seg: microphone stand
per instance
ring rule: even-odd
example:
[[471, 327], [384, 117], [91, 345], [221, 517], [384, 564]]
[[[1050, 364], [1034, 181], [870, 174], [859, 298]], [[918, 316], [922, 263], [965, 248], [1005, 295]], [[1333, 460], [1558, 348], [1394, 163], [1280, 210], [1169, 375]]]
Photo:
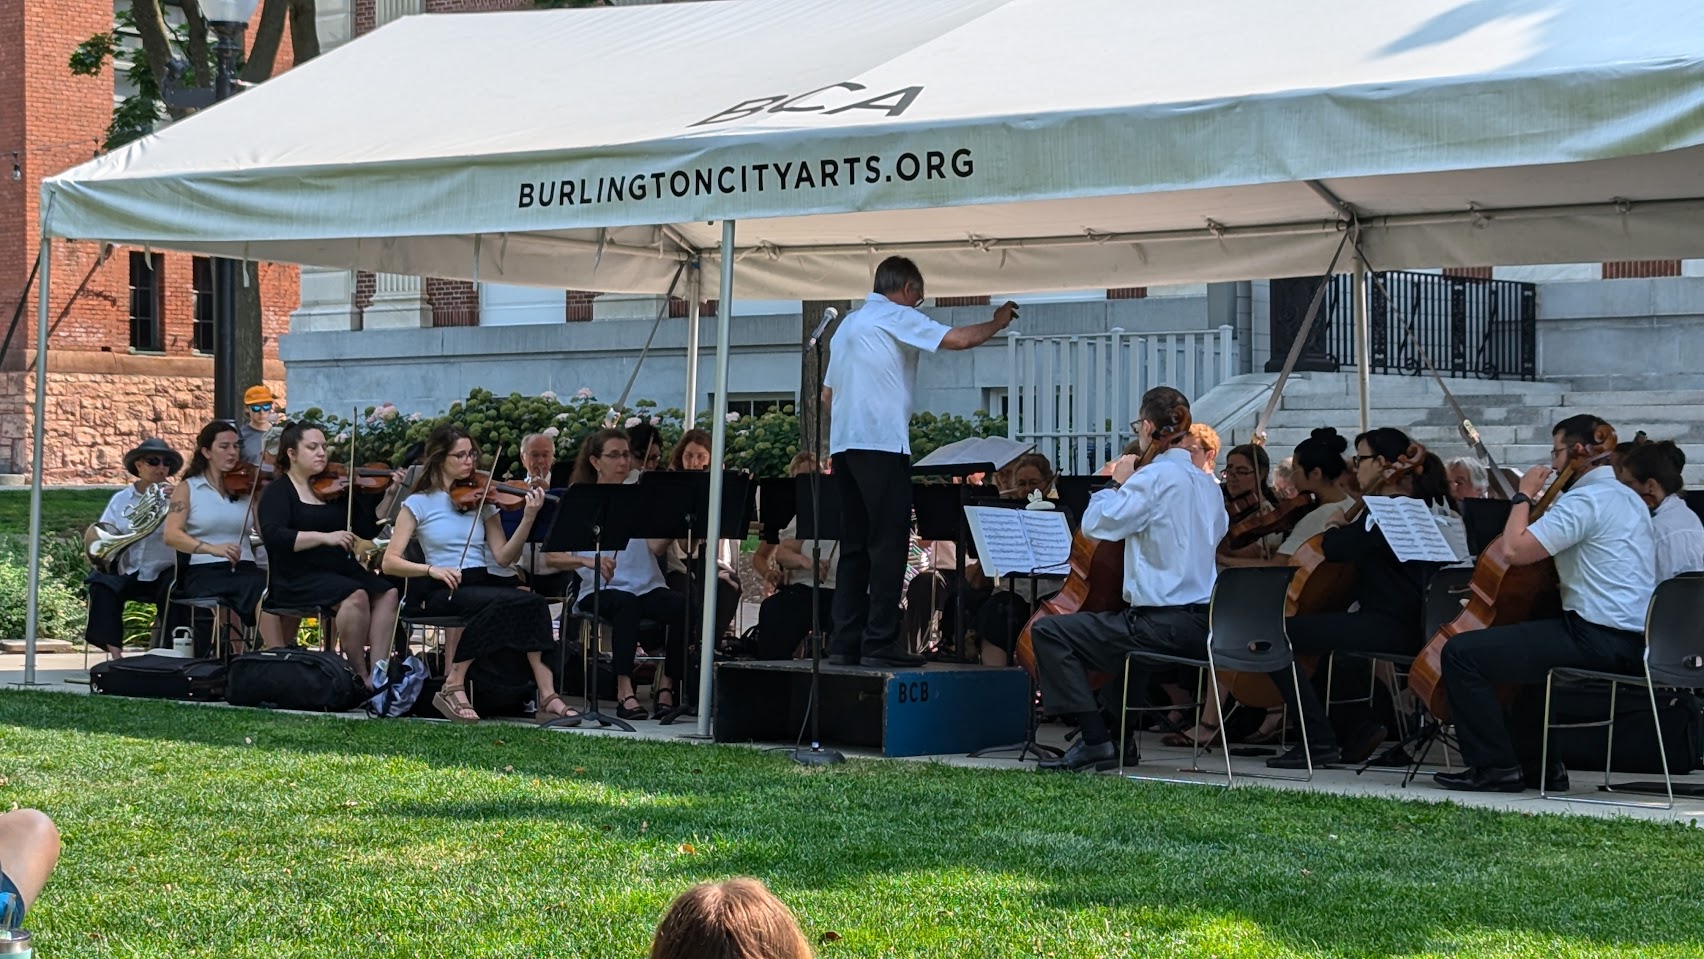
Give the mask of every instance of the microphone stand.
[[814, 351], [816, 363], [816, 397], [813, 432], [817, 462], [810, 479], [812, 498], [811, 638], [812, 662], [809, 702], [811, 741], [809, 748], [797, 747], [789, 753], [793, 761], [802, 765], [817, 766], [840, 764], [845, 761], [844, 755], [836, 750], [822, 748], [820, 738], [820, 701], [819, 694], [821, 659], [824, 642], [820, 622], [821, 538], [820, 479], [823, 469], [822, 405], [821, 396], [824, 378], [822, 334], [839, 313], [831, 307], [825, 310], [818, 326], [808, 341], [807, 348]]

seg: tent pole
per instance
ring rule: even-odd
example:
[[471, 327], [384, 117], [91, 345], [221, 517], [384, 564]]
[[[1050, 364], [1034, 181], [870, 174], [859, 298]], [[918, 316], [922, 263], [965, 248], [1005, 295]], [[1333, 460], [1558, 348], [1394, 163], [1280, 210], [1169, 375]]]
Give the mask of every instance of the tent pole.
[[726, 448], [726, 415], [729, 357], [730, 321], [733, 286], [734, 245], [736, 224], [732, 218], [723, 221], [718, 293], [715, 386], [710, 412], [712, 442], [709, 508], [706, 524], [701, 623], [701, 670], [699, 680], [697, 737], [709, 738], [714, 655], [716, 637], [708, 634], [715, 628], [715, 611], [719, 571], [717, 562], [721, 532], [720, 527]]
[[41, 240], [40, 259], [41, 270], [38, 291], [37, 343], [36, 348], [34, 417], [32, 443], [29, 535], [30, 541], [26, 604], [25, 655], [23, 685], [36, 685], [37, 636], [39, 625], [39, 596], [42, 554], [41, 547], [43, 472], [46, 401], [47, 358], [50, 307], [51, 241], [44, 230]]
[[687, 293], [689, 300], [687, 320], [685, 388], [685, 396], [683, 405], [685, 428], [690, 429], [695, 425], [697, 410], [697, 385], [702, 294], [702, 261], [696, 257], [687, 265], [690, 272]]
[[1352, 295], [1356, 356], [1360, 431], [1364, 433], [1371, 429], [1369, 421], [1370, 371], [1371, 362], [1370, 339], [1370, 291], [1367, 279], [1367, 264], [1361, 253], [1357, 236], [1356, 238], [1352, 279]]

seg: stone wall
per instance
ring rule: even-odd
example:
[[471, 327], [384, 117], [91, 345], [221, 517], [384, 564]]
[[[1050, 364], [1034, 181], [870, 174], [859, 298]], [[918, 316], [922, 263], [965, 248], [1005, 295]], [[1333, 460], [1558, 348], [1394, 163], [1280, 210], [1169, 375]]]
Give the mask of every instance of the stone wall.
[[[111, 484], [124, 481], [122, 454], [146, 437], [158, 436], [188, 458], [196, 435], [208, 420], [212, 403], [210, 358], [137, 357], [118, 354], [69, 352], [50, 355], [43, 480], [49, 485]], [[33, 372], [0, 373], [0, 473], [26, 476], [30, 473], [35, 379]], [[266, 380], [281, 401], [284, 396], [284, 370], [278, 361], [268, 360]]]

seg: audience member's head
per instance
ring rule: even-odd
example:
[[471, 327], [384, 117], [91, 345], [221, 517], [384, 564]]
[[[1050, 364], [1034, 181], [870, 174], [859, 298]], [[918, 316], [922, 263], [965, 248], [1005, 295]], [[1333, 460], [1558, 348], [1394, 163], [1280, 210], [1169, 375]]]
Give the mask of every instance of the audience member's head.
[[748, 878], [736, 878], [717, 883], [704, 883], [686, 891], [671, 904], [658, 926], [649, 959], [811, 959], [812, 951], [791, 912], [759, 880]]

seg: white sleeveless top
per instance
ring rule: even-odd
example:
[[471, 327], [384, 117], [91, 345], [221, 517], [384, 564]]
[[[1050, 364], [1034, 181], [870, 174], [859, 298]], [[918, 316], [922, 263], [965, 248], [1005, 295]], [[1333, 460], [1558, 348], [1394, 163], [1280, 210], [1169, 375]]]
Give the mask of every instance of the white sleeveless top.
[[401, 505], [415, 517], [417, 527], [414, 540], [420, 545], [426, 564], [443, 568], [458, 569], [495, 566], [495, 560], [487, 546], [483, 518], [495, 514], [495, 507], [488, 506], [478, 513], [457, 511], [447, 491], [437, 490], [411, 494]]
[[[230, 499], [211, 484], [205, 473], [187, 481], [189, 492], [189, 505], [184, 526], [186, 533], [192, 537], [210, 544], [226, 544], [240, 540], [241, 560], [253, 562], [255, 557], [249, 538], [243, 535], [244, 526], [249, 520], [250, 496], [245, 495], [234, 501]], [[195, 553], [188, 559], [191, 565], [200, 565], [230, 562], [226, 556]]]

